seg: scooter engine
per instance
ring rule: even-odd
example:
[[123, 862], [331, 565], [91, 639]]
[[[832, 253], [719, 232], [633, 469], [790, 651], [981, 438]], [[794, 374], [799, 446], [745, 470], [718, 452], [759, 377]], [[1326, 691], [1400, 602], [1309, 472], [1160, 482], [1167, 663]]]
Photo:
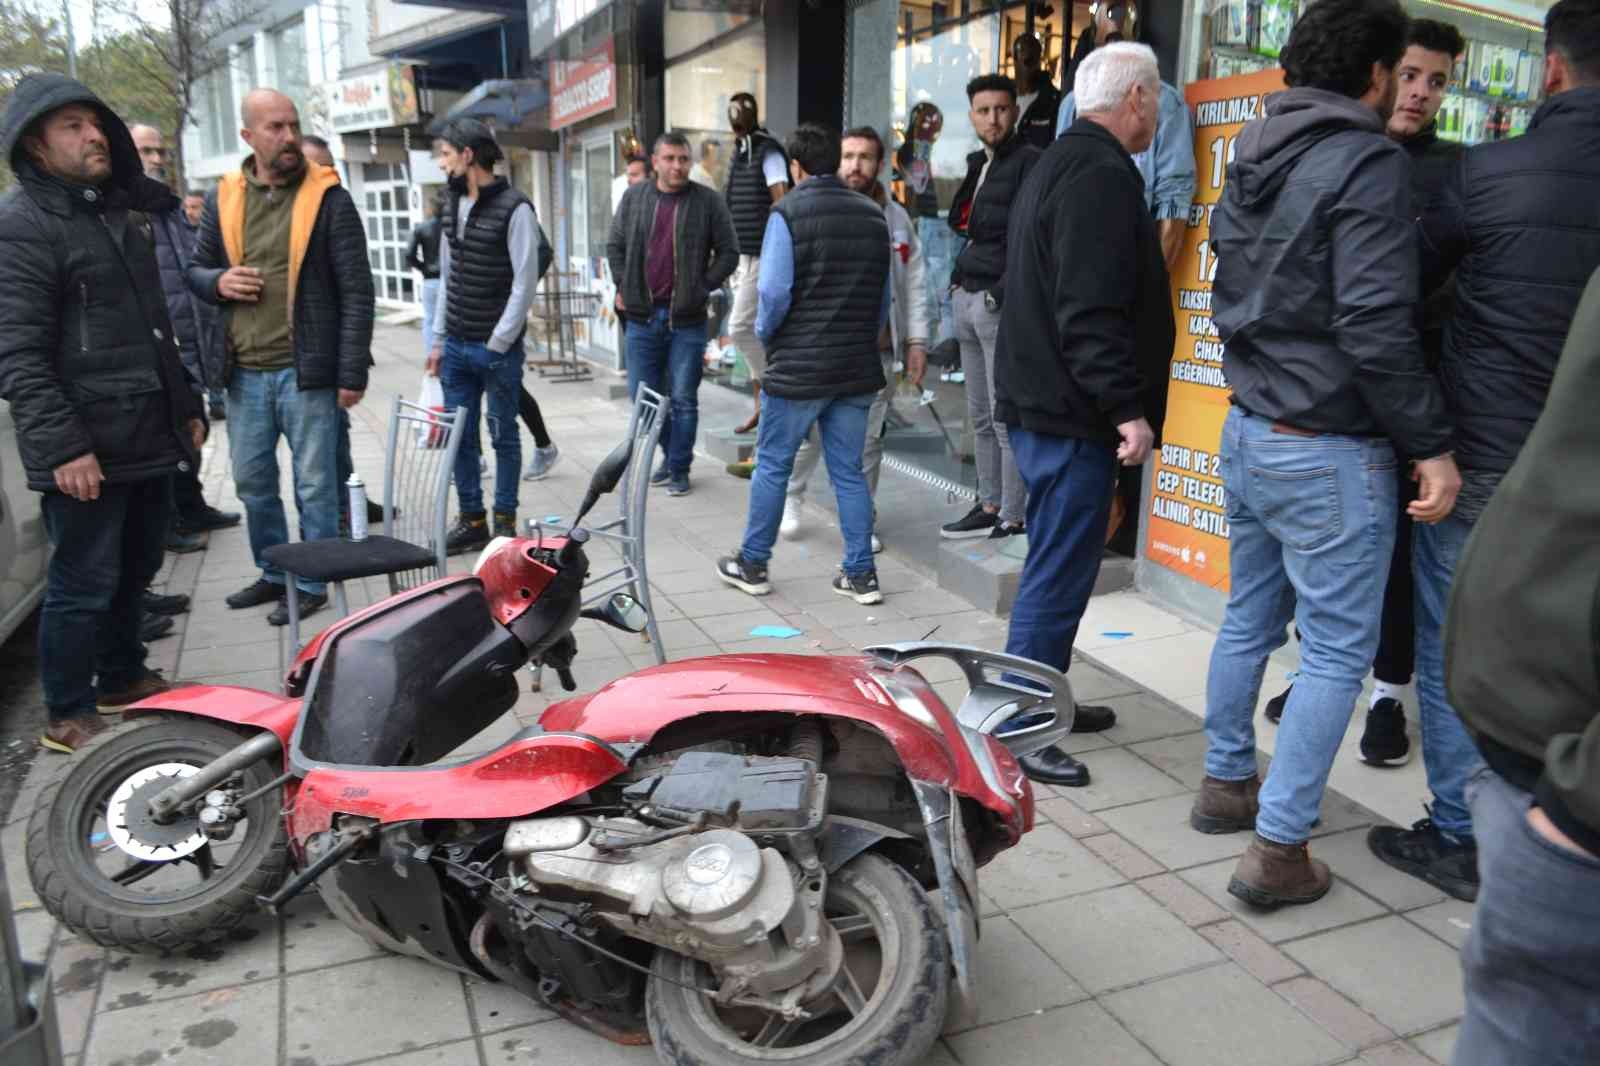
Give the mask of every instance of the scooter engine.
[[623, 794], [630, 813], [622, 817], [556, 817], [522, 820], [507, 827], [503, 853], [526, 877], [525, 892], [557, 904], [585, 903], [588, 914], [622, 934], [708, 963], [722, 980], [719, 998], [807, 994], [804, 989], [826, 987], [835, 976], [843, 948], [821, 910], [827, 879], [813, 844], [826, 807], [826, 779], [809, 760], [692, 751], [679, 757], [669, 770], [629, 786]]

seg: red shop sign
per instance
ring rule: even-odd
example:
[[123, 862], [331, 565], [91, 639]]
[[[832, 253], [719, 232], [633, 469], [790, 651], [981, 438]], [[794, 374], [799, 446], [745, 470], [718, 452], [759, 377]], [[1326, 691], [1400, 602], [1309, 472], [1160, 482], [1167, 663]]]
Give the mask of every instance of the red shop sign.
[[582, 59], [574, 61], [551, 60], [550, 129], [557, 130], [612, 109], [616, 106], [616, 71], [614, 60], [613, 41], [608, 41]]

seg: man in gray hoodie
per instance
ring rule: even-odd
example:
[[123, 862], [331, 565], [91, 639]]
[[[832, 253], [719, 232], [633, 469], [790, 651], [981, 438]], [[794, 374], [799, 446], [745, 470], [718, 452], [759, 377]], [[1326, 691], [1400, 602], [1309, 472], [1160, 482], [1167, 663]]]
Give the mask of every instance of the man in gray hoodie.
[[[1281, 57], [1289, 90], [1267, 98], [1264, 115], [1243, 129], [1210, 234], [1219, 261], [1212, 298], [1234, 402], [1223, 427], [1220, 455], [1230, 529], [1231, 593], [1208, 674], [1206, 775], [1190, 821], [1201, 833], [1256, 832], [1228, 887], [1232, 894], [1260, 906], [1313, 902], [1329, 891], [1331, 874], [1306, 849], [1327, 778], [1377, 645], [1380, 609], [1398, 517], [1398, 477], [1409, 475], [1420, 482], [1409, 520], [1436, 522], [1448, 515], [1461, 480], [1449, 452], [1450, 428], [1439, 387], [1423, 364], [1417, 327], [1418, 258], [1406, 153], [1384, 134], [1396, 95], [1395, 65], [1404, 51], [1408, 19], [1396, 0], [1355, 0], [1307, 8]], [[1267, 781], [1258, 781], [1253, 718], [1269, 653], [1284, 644], [1291, 619], [1302, 633], [1300, 671], [1282, 721]]]

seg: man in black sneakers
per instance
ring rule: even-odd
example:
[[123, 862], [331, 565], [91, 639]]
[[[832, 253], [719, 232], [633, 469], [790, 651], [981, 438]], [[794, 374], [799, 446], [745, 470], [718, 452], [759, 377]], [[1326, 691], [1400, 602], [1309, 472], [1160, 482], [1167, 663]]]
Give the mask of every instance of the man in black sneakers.
[[0, 147], [18, 181], [0, 203], [0, 396], [9, 401], [28, 486], [41, 493], [41, 516], [53, 548], [39, 629], [40, 675], [49, 722], [39, 743], [48, 750], [70, 753], [102, 729], [96, 707], [113, 710], [165, 689], [167, 683], [145, 665], [147, 651], [139, 638], [142, 593], [160, 566], [171, 510], [171, 477], [192, 470], [205, 437], [202, 400], [189, 386], [173, 335], [145, 213], [168, 211], [180, 203], [170, 189], [145, 175], [128, 128], [84, 85], [58, 74], [35, 74], [17, 84], [0, 119]]
[[864, 605], [882, 602], [872, 555], [872, 501], [862, 466], [869, 410], [885, 382], [879, 351], [890, 302], [889, 231], [882, 211], [870, 198], [853, 191], [838, 178], [841, 148], [837, 132], [809, 122], [798, 127], [787, 145], [795, 188], [774, 206], [763, 237], [756, 328], [768, 356], [746, 535], [737, 554], [718, 559], [717, 572], [722, 580], [755, 596], [771, 592], [767, 569], [781, 521], [796, 453], [814, 425], [818, 428], [828, 472], [836, 494], [846, 553], [833, 590]]
[[[479, 550], [494, 536], [516, 536], [515, 515], [522, 461], [517, 423], [524, 359], [523, 339], [540, 272], [541, 233], [531, 201], [493, 171], [504, 155], [489, 127], [473, 118], [457, 118], [444, 125], [438, 143], [441, 162], [449, 177], [449, 192], [441, 222], [444, 235], [439, 251], [439, 276], [444, 312], [434, 316], [435, 343], [427, 371], [440, 377], [447, 406], [466, 408], [466, 424], [453, 471], [461, 515], [446, 537], [450, 555]], [[486, 397], [489, 432], [496, 458], [493, 529], [485, 514], [480, 468], [479, 413]]]
[[[1079, 118], [1042, 156], [1015, 197], [1006, 267], [1008, 295], [1000, 317], [996, 359], [996, 417], [1009, 426], [1011, 444], [1026, 489], [1029, 548], [1010, 622], [1006, 651], [1067, 671], [1078, 626], [1098, 575], [1117, 465], [1138, 467], [1150, 452], [1160, 415], [1174, 333], [1165, 265], [1132, 154], [1148, 149], [1156, 129], [1159, 89], [1157, 60], [1148, 46], [1123, 42], [1097, 49], [1081, 65], [1077, 83]], [[1088, 785], [1088, 770], [1054, 746], [1020, 760], [1029, 777], [1052, 785]], [[1101, 731], [1116, 722], [1110, 707], [1078, 706], [1074, 731]]]
[[952, 297], [969, 418], [974, 432], [979, 502], [966, 515], [941, 526], [941, 537], [952, 539], [984, 537], [998, 539], [1024, 531], [1026, 490], [1013, 455], [1006, 426], [995, 418], [995, 353], [1006, 284], [1008, 222], [1019, 190], [1041, 152], [1017, 134], [1017, 91], [1012, 79], [993, 73], [975, 78], [967, 86], [972, 126], [984, 146], [967, 157], [968, 173], [949, 210], [949, 225], [968, 240], [952, 270]]

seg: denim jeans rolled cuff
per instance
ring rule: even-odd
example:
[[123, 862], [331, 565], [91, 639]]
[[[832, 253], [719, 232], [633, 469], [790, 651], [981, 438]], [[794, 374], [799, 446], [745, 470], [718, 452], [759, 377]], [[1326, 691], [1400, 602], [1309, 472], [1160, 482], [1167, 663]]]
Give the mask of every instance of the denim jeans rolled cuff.
[[1471, 775], [1465, 789], [1478, 830], [1478, 867], [1481, 883], [1471, 929], [1461, 955], [1466, 1005], [1453, 1059], [1454, 1066], [1589, 1066], [1600, 1061], [1600, 1025], [1595, 1014], [1600, 992], [1600, 857], [1576, 853], [1542, 837], [1526, 820], [1534, 798], [1482, 766]]
[[660, 437], [660, 443], [671, 475], [687, 475], [691, 467], [698, 428], [698, 390], [703, 376], [707, 326], [704, 322], [672, 328], [668, 308], [656, 308], [647, 322], [628, 321], [626, 327], [626, 366], [630, 399], [636, 396], [639, 385], [644, 384], [669, 399], [668, 408]]
[[862, 467], [868, 412], [877, 393], [868, 393], [850, 397], [796, 400], [764, 394], [756, 454], [756, 466], [751, 479], [749, 514], [739, 554], [748, 561], [763, 563], [770, 561], [798, 448], [815, 425], [818, 432], [828, 473], [836, 494], [841, 530], [845, 546], [842, 568], [849, 576], [863, 576], [876, 571], [871, 550], [872, 502]]
[[441, 385], [447, 407], [465, 407], [466, 417], [453, 471], [460, 511], [479, 514], [485, 510], [481, 479], [479, 426], [480, 414], [486, 417], [495, 460], [494, 510], [508, 515], [516, 512], [522, 459], [517, 418], [525, 351], [520, 342], [504, 352], [495, 352], [483, 343], [447, 337], [440, 363]]
[[[337, 389], [299, 390], [294, 368], [261, 371], [241, 368], [234, 371], [228, 393], [230, 451], [237, 494], [244, 507], [252, 551], [266, 581], [283, 585], [285, 574], [266, 564], [262, 554], [269, 548], [289, 541], [287, 519], [281, 495], [277, 448], [280, 438], [288, 441], [291, 453], [294, 490], [302, 538], [307, 541], [335, 538], [339, 535], [338, 416]], [[321, 595], [325, 584], [301, 579], [296, 585], [305, 592]]]
[[1413, 528], [1411, 559], [1416, 630], [1415, 685], [1418, 699], [1423, 761], [1429, 787], [1433, 797], [1429, 815], [1440, 832], [1455, 842], [1470, 842], [1473, 837], [1472, 817], [1465, 794], [1466, 782], [1482, 764], [1478, 751], [1460, 717], [1448, 701], [1444, 678], [1443, 627], [1455, 570], [1472, 528], [1471, 523], [1452, 515], [1435, 525], [1419, 524]]
[[96, 674], [101, 692], [118, 691], [143, 673], [146, 651], [139, 637], [143, 591], [161, 567], [171, 512], [172, 488], [169, 476], [132, 482], [103, 484], [98, 500], [79, 501], [53, 491], [42, 494], [41, 513], [52, 548], [38, 638], [41, 686], [51, 722], [96, 712]]
[[1226, 780], [1249, 778], [1257, 768], [1254, 716], [1269, 655], [1286, 642], [1288, 624], [1294, 620], [1301, 635], [1300, 669], [1278, 731], [1274, 759], [1261, 792], [1256, 829], [1264, 838], [1286, 844], [1304, 842], [1317, 818], [1328, 775], [1376, 649], [1382, 600], [1397, 519], [1397, 462], [1388, 441], [1331, 435], [1309, 438], [1275, 432], [1269, 422], [1234, 408], [1229, 411], [1223, 427], [1220, 459], [1230, 531], [1231, 594], [1207, 673], [1206, 775]]

